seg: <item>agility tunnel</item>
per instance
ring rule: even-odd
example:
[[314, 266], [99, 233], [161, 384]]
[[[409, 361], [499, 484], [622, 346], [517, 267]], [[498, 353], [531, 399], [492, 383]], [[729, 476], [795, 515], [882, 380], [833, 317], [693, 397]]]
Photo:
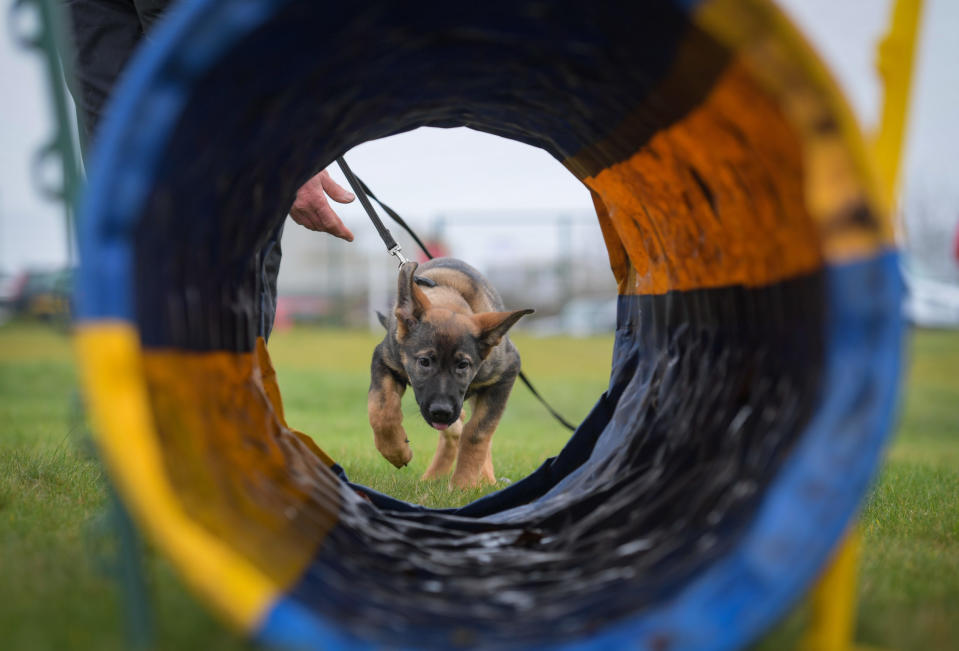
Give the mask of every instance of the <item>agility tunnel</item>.
[[[317, 3], [311, 0], [185, 0], [133, 62], [114, 102], [95, 154], [81, 221], [78, 344], [88, 403], [109, 473], [140, 525], [196, 591], [231, 624], [268, 645], [297, 648], [739, 648], [756, 639], [810, 589], [853, 521], [890, 433], [900, 374], [900, 283], [888, 212], [890, 189], [829, 75], [791, 23], [768, 2], [721, 0], [655, 2]], [[590, 189], [619, 291], [618, 323], [608, 388], [562, 450], [526, 479], [457, 510], [432, 510], [357, 488], [322, 450], [324, 431], [305, 436], [288, 426], [263, 338], [270, 326], [256, 317], [264, 283], [261, 261], [300, 184], [359, 143], [422, 126], [464, 126], [543, 148]]]

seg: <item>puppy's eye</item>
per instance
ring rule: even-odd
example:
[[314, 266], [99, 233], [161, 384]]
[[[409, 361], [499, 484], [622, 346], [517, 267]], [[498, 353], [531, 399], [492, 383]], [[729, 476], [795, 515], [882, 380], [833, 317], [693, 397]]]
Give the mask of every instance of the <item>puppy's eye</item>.
[[431, 363], [430, 357], [419, 357], [417, 361], [418, 365], [423, 368], [429, 368]]
[[469, 368], [471, 363], [467, 360], [463, 359], [458, 362], [456, 366], [457, 370], [465, 370]]

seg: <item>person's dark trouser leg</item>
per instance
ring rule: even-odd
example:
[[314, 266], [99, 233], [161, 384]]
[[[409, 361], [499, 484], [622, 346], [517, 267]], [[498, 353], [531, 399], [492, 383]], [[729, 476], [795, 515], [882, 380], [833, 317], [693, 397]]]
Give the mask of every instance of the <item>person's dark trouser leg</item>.
[[175, 3], [170, 0], [132, 0], [144, 31], [149, 34], [157, 20], [163, 16], [169, 7]]
[[[75, 101], [78, 105], [86, 142], [90, 143], [98, 127], [105, 107], [124, 68], [144, 37], [162, 17], [173, 2], [169, 0], [62, 0], [68, 13], [74, 48], [74, 80], [68, 80]], [[256, 324], [260, 335], [268, 339], [275, 318], [277, 278], [281, 259], [280, 239], [283, 228], [282, 222], [257, 257], [257, 276], [260, 292], [256, 312]]]
[[271, 238], [261, 251], [260, 257], [261, 261], [260, 303], [259, 310], [259, 334], [267, 340], [270, 336], [275, 318], [277, 302], [277, 282], [282, 253], [281, 248], [281, 239], [285, 221], [281, 222], [274, 232]]
[[70, 26], [74, 48], [73, 71], [74, 78], [67, 80], [80, 113], [85, 140], [89, 143], [98, 126], [103, 111], [117, 80], [142, 37], [142, 32], [137, 12], [130, 0], [63, 0]]

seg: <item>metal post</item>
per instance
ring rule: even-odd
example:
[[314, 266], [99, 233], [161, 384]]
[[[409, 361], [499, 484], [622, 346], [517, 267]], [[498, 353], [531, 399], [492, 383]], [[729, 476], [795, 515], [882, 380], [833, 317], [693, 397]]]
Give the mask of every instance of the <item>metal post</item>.
[[[10, 21], [14, 38], [22, 47], [36, 51], [43, 57], [54, 116], [54, 133], [51, 139], [38, 150], [32, 162], [33, 181], [38, 192], [45, 197], [62, 202], [64, 209], [68, 265], [72, 268], [75, 264], [76, 208], [83, 183], [83, 171], [80, 148], [83, 144], [77, 128], [77, 114], [71, 107], [66, 88], [66, 80], [71, 77], [71, 56], [61, 56], [61, 52], [69, 52], [72, 44], [62, 18], [60, 7], [56, 0], [14, 0], [11, 10]], [[136, 651], [152, 647], [152, 633], [149, 602], [142, 562], [142, 539], [110, 481], [106, 480], [109, 496], [109, 524], [118, 541], [115, 557], [109, 564], [109, 571], [118, 578], [122, 589], [122, 609], [125, 615], [128, 646]], [[25, 15], [31, 10], [36, 14], [35, 32], [27, 33]], [[61, 175], [58, 183], [49, 179], [46, 173], [51, 167], [59, 168]], [[78, 425], [83, 423], [82, 402], [77, 398], [75, 416]], [[77, 431], [87, 431], [81, 425]]]
[[[68, 266], [75, 265], [75, 208], [82, 182], [82, 165], [79, 153], [77, 131], [73, 125], [77, 114], [71, 110], [64, 81], [70, 73], [70, 57], [59, 57], [59, 43], [70, 43], [60, 13], [60, 9], [55, 0], [15, 0], [10, 9], [10, 24], [14, 39], [24, 48], [35, 50], [43, 57], [54, 116], [54, 133], [50, 140], [37, 151], [31, 164], [34, 185], [41, 195], [62, 202], [64, 208]], [[32, 10], [37, 17], [35, 33], [27, 33], [24, 16]], [[47, 178], [45, 171], [53, 167], [59, 168], [61, 175], [58, 183]]]

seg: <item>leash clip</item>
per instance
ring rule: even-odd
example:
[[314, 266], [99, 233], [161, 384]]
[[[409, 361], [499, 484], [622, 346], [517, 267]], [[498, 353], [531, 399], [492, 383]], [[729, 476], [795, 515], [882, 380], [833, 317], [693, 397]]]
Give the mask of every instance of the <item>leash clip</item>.
[[399, 261], [399, 267], [411, 261], [406, 258], [402, 251], [401, 246], [397, 244], [397, 245], [390, 249], [389, 249], [388, 253], [396, 257]]

